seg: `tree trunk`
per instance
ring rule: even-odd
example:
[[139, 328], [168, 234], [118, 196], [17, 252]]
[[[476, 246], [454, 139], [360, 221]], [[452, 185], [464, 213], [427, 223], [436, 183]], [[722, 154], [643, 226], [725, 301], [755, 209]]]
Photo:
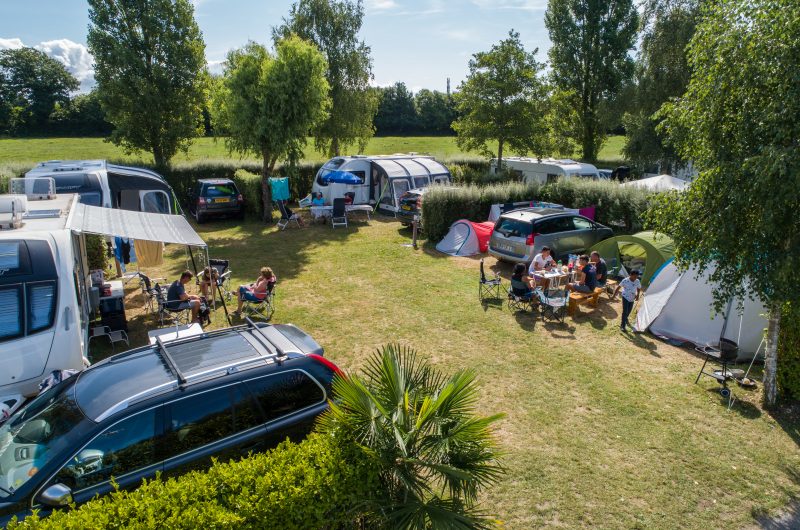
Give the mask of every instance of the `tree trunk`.
[[167, 168], [167, 161], [164, 156], [163, 151], [160, 146], [154, 145], [152, 147], [152, 151], [155, 167], [156, 165], [157, 170], [161, 171]]
[[775, 406], [777, 399], [777, 369], [778, 343], [782, 309], [781, 304], [774, 303], [770, 306], [767, 332], [763, 384], [764, 388], [763, 399], [763, 404], [765, 408], [771, 408]]
[[262, 182], [262, 194], [263, 204], [262, 219], [264, 223], [272, 223], [272, 203], [271, 188], [269, 180], [272, 170], [269, 153], [265, 150], [263, 153], [262, 170], [261, 174]]
[[500, 138], [498, 141], [498, 146], [497, 169], [497, 173], [501, 172], [503, 169], [502, 163], [503, 161], [504, 139]]
[[333, 154], [331, 155], [337, 157], [341, 155], [341, 148], [340, 146], [338, 137], [334, 136], [331, 140], [331, 145], [330, 152]]
[[594, 113], [591, 108], [587, 108], [584, 113], [582, 137], [582, 158], [588, 162], [594, 162], [597, 155], [595, 147], [595, 132]]

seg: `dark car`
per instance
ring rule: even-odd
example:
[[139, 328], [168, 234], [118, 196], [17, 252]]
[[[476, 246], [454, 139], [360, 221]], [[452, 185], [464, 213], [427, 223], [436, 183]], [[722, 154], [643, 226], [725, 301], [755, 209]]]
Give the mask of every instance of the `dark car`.
[[80, 504], [113, 490], [112, 480], [122, 488], [131, 489], [160, 471], [165, 478], [209, 466], [213, 457], [223, 461], [271, 448], [287, 438], [298, 441], [311, 431], [315, 418], [328, 407], [332, 381], [339, 368], [323, 357], [323, 350], [311, 337], [293, 325], [256, 325], [249, 321], [248, 325], [205, 333], [200, 336], [139, 348], [117, 355], [90, 367], [44, 392], [0, 426], [0, 525], [5, 525], [14, 514], [22, 518], [36, 508], [43, 514], [73, 502]]
[[244, 214], [244, 199], [233, 181], [229, 179], [199, 179], [190, 193], [189, 200], [189, 211], [199, 224], [208, 218], [214, 216], [233, 216], [241, 219]]
[[421, 215], [422, 202], [425, 193], [434, 187], [433, 185], [422, 188], [415, 188], [404, 193], [398, 198], [399, 207], [395, 217], [405, 226], [410, 226], [417, 215]]

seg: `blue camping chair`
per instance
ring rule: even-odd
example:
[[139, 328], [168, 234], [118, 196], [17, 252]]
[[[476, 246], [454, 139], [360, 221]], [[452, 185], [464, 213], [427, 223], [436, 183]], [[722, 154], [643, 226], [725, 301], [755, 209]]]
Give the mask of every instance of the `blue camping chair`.
[[537, 288], [534, 292], [538, 300], [541, 311], [542, 321], [546, 323], [547, 319], [563, 323], [567, 312], [569, 291], [565, 290], [551, 291], [547, 294], [542, 288]]

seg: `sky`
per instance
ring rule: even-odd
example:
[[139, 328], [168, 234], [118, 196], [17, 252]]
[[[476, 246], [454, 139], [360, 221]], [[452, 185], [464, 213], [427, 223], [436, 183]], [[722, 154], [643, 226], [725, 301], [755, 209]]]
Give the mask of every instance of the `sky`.
[[[448, 76], [454, 90], [468, 73], [468, 62], [473, 53], [486, 50], [507, 36], [510, 29], [518, 31], [528, 51], [538, 48], [537, 60], [544, 62], [550, 45], [544, 21], [547, 0], [364, 0], [366, 12], [360, 37], [372, 48], [374, 86], [386, 86], [402, 80], [414, 93], [423, 88], [445, 91]], [[87, 91], [94, 85], [92, 58], [87, 49], [88, 5], [85, 0], [0, 0], [0, 49], [28, 46], [36, 47], [64, 64], [81, 81], [81, 91]], [[287, 15], [294, 0], [193, 0], [195, 16], [206, 42], [206, 56], [212, 72], [218, 72], [228, 50], [240, 47], [250, 40], [269, 44], [271, 31]]]

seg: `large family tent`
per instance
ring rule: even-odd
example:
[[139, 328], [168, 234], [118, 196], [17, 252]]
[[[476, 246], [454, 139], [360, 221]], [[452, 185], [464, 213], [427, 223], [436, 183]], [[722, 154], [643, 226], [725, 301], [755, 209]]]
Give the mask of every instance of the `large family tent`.
[[448, 233], [436, 246], [437, 250], [443, 253], [455, 256], [469, 256], [487, 252], [489, 240], [493, 231], [494, 223], [489, 221], [480, 223], [463, 220], [459, 220], [452, 224]]
[[721, 314], [715, 314], [713, 307], [713, 285], [709, 278], [714, 270], [708, 270], [698, 277], [696, 268], [681, 273], [671, 259], [652, 280], [640, 303], [636, 325], [638, 331], [648, 330], [655, 335], [668, 341], [705, 346], [718, 347], [721, 337], [735, 342], [739, 348], [738, 361], [751, 360], [757, 352], [767, 323], [764, 316], [766, 310], [761, 302], [749, 299], [734, 299], [728, 303]]
[[597, 251], [606, 262], [610, 271], [614, 271], [626, 276], [625, 271], [619, 270], [620, 266], [624, 267], [626, 271], [633, 269], [639, 269], [641, 273], [641, 282], [643, 287], [647, 287], [658, 270], [674, 256], [674, 245], [672, 239], [666, 236], [649, 231], [645, 231], [630, 235], [622, 235], [609, 238], [594, 245], [589, 251]]
[[623, 183], [622, 186], [646, 189], [650, 191], [660, 192], [673, 190], [682, 191], [689, 187], [690, 183], [687, 181], [669, 175], [663, 174], [656, 176]]

